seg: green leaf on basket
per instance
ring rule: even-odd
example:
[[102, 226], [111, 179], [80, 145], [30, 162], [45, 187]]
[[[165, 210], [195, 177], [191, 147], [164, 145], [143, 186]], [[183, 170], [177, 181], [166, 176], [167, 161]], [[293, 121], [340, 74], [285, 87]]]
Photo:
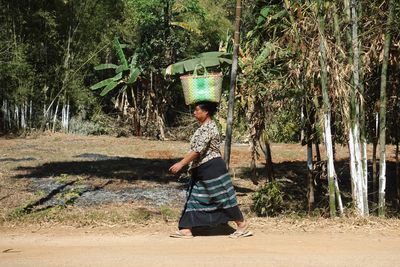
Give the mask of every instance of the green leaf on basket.
[[232, 64], [232, 60], [230, 59], [231, 55], [230, 53], [221, 52], [217, 51], [210, 52], [206, 52], [200, 54], [194, 58], [184, 60], [170, 65], [166, 68], [165, 73], [167, 75], [182, 74], [186, 72], [192, 72], [198, 64], [202, 64], [206, 67], [213, 67], [221, 65], [228, 64], [228, 65]]
[[222, 63], [226, 63], [230, 65], [232, 64], [232, 60], [231, 59], [223, 58], [219, 58], [220, 62]]
[[217, 58], [218, 57], [230, 55], [224, 52], [214, 51], [212, 52], [205, 52], [198, 55], [198, 57], [213, 57]]
[[[183, 62], [184, 68], [186, 72], [193, 71], [197, 65], [201, 63], [200, 59], [198, 58], [193, 59], [187, 60]], [[206, 65], [205, 67], [207, 67]]]
[[220, 59], [216, 57], [205, 57], [200, 59], [201, 65], [202, 63], [205, 67], [209, 67], [218, 66], [220, 65]]

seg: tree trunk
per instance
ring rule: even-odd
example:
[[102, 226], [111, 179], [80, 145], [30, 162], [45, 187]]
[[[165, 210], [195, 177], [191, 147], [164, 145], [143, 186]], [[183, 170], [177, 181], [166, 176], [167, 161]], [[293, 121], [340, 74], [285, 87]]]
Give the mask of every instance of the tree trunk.
[[53, 119], [53, 124], [52, 131], [54, 134], [56, 127], [57, 116], [59, 105], [59, 101], [57, 101], [57, 103]]
[[387, 98], [386, 94], [387, 72], [388, 63], [391, 38], [391, 26], [393, 18], [393, 0], [389, 0], [389, 11], [386, 28], [384, 48], [383, 57], [381, 78], [380, 91], [380, 121], [379, 125], [380, 127], [379, 142], [380, 152], [379, 175], [379, 190], [378, 213], [379, 216], [385, 216], [385, 199], [386, 177], [386, 112]]
[[261, 137], [261, 140], [260, 140], [262, 148], [265, 158], [265, 167], [266, 171], [267, 181], [270, 182], [274, 180], [274, 176], [273, 167], [272, 156], [270, 144], [269, 139], [267, 133], [264, 132]]
[[319, 145], [319, 141], [317, 136], [316, 138], [315, 145], [316, 157], [316, 161], [319, 162], [321, 161], [321, 155]]
[[[134, 126], [135, 131], [135, 135], [140, 136], [141, 136], [141, 129], [140, 116], [140, 112], [139, 112], [137, 103], [136, 98], [134, 91], [134, 88], [131, 88], [131, 94], [133, 106], [133, 115], [132, 113]], [[146, 113], [148, 112], [147, 110]]]
[[375, 131], [373, 139], [373, 143], [372, 162], [372, 185], [373, 203], [376, 203], [377, 205], [378, 196], [377, 198], [378, 186], [377, 167], [377, 156], [376, 158], [377, 150], [378, 139], [379, 129], [379, 113], [376, 113], [376, 122]]
[[256, 98], [253, 99], [251, 96], [247, 98], [248, 106], [248, 111], [246, 114], [247, 118], [249, 122], [249, 137], [250, 135], [249, 141], [251, 157], [250, 166], [251, 173], [251, 177], [250, 178], [253, 183], [253, 184], [257, 185], [258, 183], [256, 169], [256, 160], [258, 155], [257, 152], [257, 142], [261, 142], [259, 133], [260, 129], [262, 129], [265, 127], [259, 125], [257, 119], [256, 103], [255, 102], [259, 100]]
[[[395, 157], [396, 165], [396, 189], [397, 207], [398, 212], [400, 209], [400, 175], [399, 156], [399, 151], [400, 135], [400, 131], [398, 126], [396, 129], [396, 135], [395, 139], [396, 147]], [[395, 104], [395, 111], [397, 108], [397, 114], [400, 114], [399, 95], [396, 99]], [[400, 120], [399, 116], [397, 116], [396, 121], [397, 121], [396, 125], [400, 125]]]
[[361, 138], [361, 131], [360, 114], [360, 96], [361, 92], [360, 77], [360, 59], [358, 35], [358, 23], [357, 0], [351, 0], [351, 25], [352, 32], [351, 36], [353, 56], [352, 60], [353, 62], [353, 85], [350, 92], [350, 122], [349, 137], [350, 163], [352, 183], [353, 201], [355, 201], [355, 206], [358, 213], [363, 216], [368, 214], [368, 207], [366, 181], [367, 177], [364, 177], [364, 171], [362, 158], [363, 152], [363, 144]]
[[33, 114], [33, 105], [32, 100], [30, 100], [29, 109], [29, 127], [32, 128], [33, 128], [33, 124], [34, 125], [32, 120]]
[[4, 99], [3, 102], [2, 106], [3, 120], [3, 127], [5, 132], [7, 131], [8, 127], [8, 122], [9, 114], [8, 109], [7, 100]]
[[397, 208], [399, 211], [400, 207], [400, 174], [399, 157], [399, 133], [398, 135], [399, 130], [397, 130], [396, 147], [395, 157], [396, 161], [396, 188], [397, 204]]
[[21, 112], [21, 127], [24, 131], [27, 127], [27, 106], [26, 102], [24, 102], [22, 103]]
[[309, 215], [314, 208], [315, 196], [314, 198], [315, 187], [313, 171], [313, 160], [312, 145], [312, 141], [313, 140], [309, 139], [307, 145], [307, 189], [308, 209], [308, 210]]
[[331, 106], [329, 98], [328, 85], [327, 69], [326, 50], [325, 46], [326, 42], [324, 33], [325, 25], [323, 13], [323, 5], [320, 0], [319, 1], [319, 11], [318, 18], [319, 20], [318, 27], [320, 38], [320, 56], [321, 78], [321, 85], [323, 97], [324, 123], [324, 136], [326, 149], [327, 163], [327, 177], [328, 182], [329, 198], [330, 216], [334, 218], [336, 214], [335, 193], [335, 176], [333, 154], [332, 142], [331, 129]]
[[234, 42], [233, 57], [231, 73], [230, 84], [230, 89], [229, 98], [227, 119], [226, 136], [224, 152], [224, 159], [227, 165], [229, 170], [230, 160], [231, 148], [232, 132], [233, 122], [234, 104], [235, 92], [237, 71], [238, 61], [239, 44], [240, 38], [240, 30], [241, 8], [241, 0], [236, 0], [236, 6], [235, 27]]
[[[307, 191], [308, 211], [309, 216], [314, 209], [315, 197], [315, 181], [314, 174], [313, 151], [313, 137], [314, 131], [313, 127], [315, 123], [315, 110], [308, 100], [306, 95], [303, 99], [302, 110], [302, 125], [304, 125], [303, 129], [304, 135], [302, 141], [302, 146], [305, 142], [307, 145]], [[304, 79], [302, 79], [303, 83], [304, 85]]]

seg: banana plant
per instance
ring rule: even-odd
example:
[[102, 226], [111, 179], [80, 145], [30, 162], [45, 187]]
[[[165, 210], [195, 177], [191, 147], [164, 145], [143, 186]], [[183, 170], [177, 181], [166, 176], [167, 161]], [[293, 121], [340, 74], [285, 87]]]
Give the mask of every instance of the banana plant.
[[141, 68], [137, 64], [137, 54], [133, 55], [129, 63], [124, 53], [123, 49], [127, 46], [120, 43], [116, 36], [113, 41], [113, 45], [119, 60], [120, 65], [112, 64], [101, 64], [95, 67], [97, 71], [109, 69], [115, 69], [115, 76], [101, 81], [89, 87], [93, 90], [103, 89], [99, 95], [104, 96], [114, 89], [117, 88], [121, 88], [121, 91], [124, 91], [130, 85], [134, 83], [142, 72]]

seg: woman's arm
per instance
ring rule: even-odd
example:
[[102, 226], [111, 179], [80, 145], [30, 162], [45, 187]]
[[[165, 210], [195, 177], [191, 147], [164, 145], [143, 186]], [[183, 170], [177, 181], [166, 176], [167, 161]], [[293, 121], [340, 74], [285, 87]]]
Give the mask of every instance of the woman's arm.
[[190, 151], [182, 160], [177, 163], [176, 163], [169, 168], [169, 172], [170, 171], [175, 174], [178, 172], [185, 166], [198, 157], [200, 153], [194, 151]]

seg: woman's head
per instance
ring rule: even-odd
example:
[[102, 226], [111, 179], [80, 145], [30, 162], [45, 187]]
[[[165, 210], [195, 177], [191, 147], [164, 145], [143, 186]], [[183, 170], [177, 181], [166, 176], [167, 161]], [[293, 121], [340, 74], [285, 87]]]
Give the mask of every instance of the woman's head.
[[214, 116], [217, 111], [217, 105], [219, 104], [212, 102], [199, 102], [195, 104], [194, 116], [195, 114], [196, 119], [202, 122], [209, 117], [210, 117]]

